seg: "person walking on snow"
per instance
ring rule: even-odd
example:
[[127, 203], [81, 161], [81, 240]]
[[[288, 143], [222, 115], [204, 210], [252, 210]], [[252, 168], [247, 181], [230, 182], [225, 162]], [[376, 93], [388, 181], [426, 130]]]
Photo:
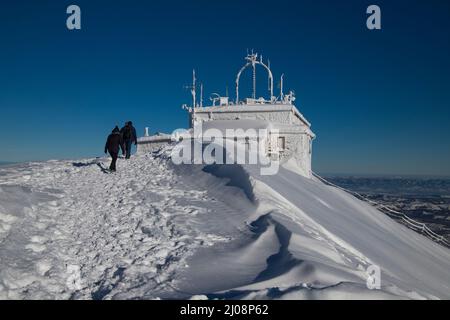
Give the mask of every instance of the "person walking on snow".
[[120, 131], [120, 132], [122, 136], [126, 155], [125, 156], [126, 159], [129, 159], [131, 155], [131, 150], [132, 144], [133, 142], [136, 146], [137, 144], [137, 140], [136, 129], [132, 126], [132, 121], [128, 121], [125, 125]]
[[104, 151], [105, 153], [109, 152], [110, 156], [111, 154], [112, 160], [109, 169], [112, 171], [116, 171], [116, 163], [118, 156], [120, 147], [122, 150], [122, 152], [124, 152], [123, 145], [123, 141], [122, 136], [118, 127], [116, 126], [112, 131], [112, 133], [108, 136]]

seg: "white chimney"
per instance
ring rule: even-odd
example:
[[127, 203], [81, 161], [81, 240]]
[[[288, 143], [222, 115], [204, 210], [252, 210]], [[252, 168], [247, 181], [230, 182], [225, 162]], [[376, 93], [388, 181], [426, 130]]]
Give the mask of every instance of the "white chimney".
[[147, 137], [149, 136], [149, 127], [145, 127], [145, 132], [144, 136]]

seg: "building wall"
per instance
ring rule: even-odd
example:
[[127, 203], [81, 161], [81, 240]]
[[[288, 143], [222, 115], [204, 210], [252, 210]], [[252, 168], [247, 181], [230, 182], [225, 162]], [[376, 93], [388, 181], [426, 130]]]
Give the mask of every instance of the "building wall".
[[244, 120], [248, 119], [253, 120], [262, 120], [275, 123], [286, 124], [297, 124], [301, 126], [304, 125], [297, 117], [295, 117], [291, 111], [280, 111], [276, 112], [225, 112], [197, 113], [195, 114], [197, 121], [220, 120], [238, 120], [236, 119]]
[[151, 152], [159, 150], [161, 147], [165, 146], [170, 142], [160, 141], [150, 142], [148, 141], [144, 142], [140, 142], [138, 141], [137, 153], [140, 154], [148, 153]]
[[[292, 125], [296, 127], [305, 129], [309, 127], [290, 110], [284, 110], [282, 111], [246, 112], [245, 111], [233, 112], [215, 112], [205, 113], [203, 112], [194, 114], [198, 121], [223, 120], [247, 120], [261, 120], [277, 124], [288, 125]], [[297, 166], [301, 168], [302, 174], [308, 177], [311, 177], [311, 136], [305, 133], [283, 133], [281, 129], [279, 136], [285, 138], [285, 149], [280, 154], [280, 158], [281, 162], [285, 162], [292, 158], [295, 162]], [[272, 145], [272, 150], [276, 150], [278, 142], [272, 139], [269, 141]]]
[[303, 169], [306, 175], [311, 176], [311, 156], [312, 152], [311, 147], [311, 137], [306, 134], [300, 134], [295, 140], [293, 148], [295, 149], [293, 158], [299, 167]]
[[[244, 111], [228, 112], [196, 112], [195, 117], [197, 122], [216, 120], [259, 120], [266, 121], [271, 123], [280, 125], [280, 131], [278, 137], [284, 137], [284, 142], [285, 148], [279, 153], [281, 162], [293, 161], [300, 168], [301, 172], [304, 176], [311, 177], [311, 156], [312, 150], [311, 137], [307, 132], [311, 133], [309, 126], [296, 116], [292, 110], [285, 110], [281, 111], [254, 111], [248, 112]], [[153, 152], [168, 144], [168, 142], [163, 141], [139, 142], [138, 149], [138, 153]], [[271, 143], [271, 150], [276, 153], [278, 144], [277, 138], [269, 139], [267, 146]], [[306, 132], [302, 132], [297, 129], [305, 129]], [[301, 132], [292, 132], [292, 130], [299, 131]], [[190, 112], [190, 117], [193, 115]], [[271, 156], [277, 158], [276, 156]]]
[[[267, 151], [270, 143], [272, 145], [271, 151], [279, 151], [279, 157], [274, 155], [271, 156], [272, 160], [278, 160], [282, 163], [292, 159], [301, 170], [301, 174], [307, 177], [311, 177], [311, 156], [312, 152], [311, 137], [305, 133], [285, 133], [281, 132], [277, 135], [271, 137], [266, 145]], [[138, 142], [138, 146], [137, 150], [138, 154], [143, 154], [159, 150], [161, 147], [165, 146], [170, 142], [160, 141], [147, 141], [145, 142]], [[284, 142], [285, 146], [284, 150], [278, 150], [278, 137], [284, 137]]]
[[[293, 159], [297, 165], [302, 169], [302, 173], [304, 176], [311, 177], [311, 156], [312, 152], [311, 147], [311, 137], [305, 133], [301, 134], [285, 133], [281, 133], [277, 136], [285, 138], [285, 149], [280, 151], [280, 161], [283, 163], [290, 159]], [[274, 138], [271, 142], [276, 143]]]

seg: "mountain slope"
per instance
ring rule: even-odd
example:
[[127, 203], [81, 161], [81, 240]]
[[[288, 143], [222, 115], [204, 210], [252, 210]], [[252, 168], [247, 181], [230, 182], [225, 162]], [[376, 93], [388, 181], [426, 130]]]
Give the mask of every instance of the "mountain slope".
[[[450, 251], [400, 225], [370, 206], [339, 190], [314, 180], [307, 179], [283, 166], [276, 176], [261, 176], [257, 166], [221, 165], [174, 165], [170, 160], [170, 149], [151, 155], [135, 156], [131, 161], [119, 160], [117, 174], [104, 173], [108, 159], [86, 160], [74, 163], [69, 161], [54, 161], [14, 166], [0, 169], [0, 298], [50, 298], [54, 299], [81, 298], [95, 299], [210, 298], [330, 299], [339, 298], [450, 298], [450, 281], [447, 275], [450, 268]], [[373, 263], [381, 267], [381, 290], [370, 290], [366, 288], [367, 268]]]

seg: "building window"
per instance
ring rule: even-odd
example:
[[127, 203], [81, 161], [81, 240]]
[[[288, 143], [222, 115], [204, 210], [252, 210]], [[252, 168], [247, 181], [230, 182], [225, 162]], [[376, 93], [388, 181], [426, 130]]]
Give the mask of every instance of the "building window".
[[286, 144], [285, 146], [286, 141], [285, 143], [285, 137], [278, 137], [278, 145], [277, 143], [278, 151], [280, 151], [281, 152], [285, 150]]

